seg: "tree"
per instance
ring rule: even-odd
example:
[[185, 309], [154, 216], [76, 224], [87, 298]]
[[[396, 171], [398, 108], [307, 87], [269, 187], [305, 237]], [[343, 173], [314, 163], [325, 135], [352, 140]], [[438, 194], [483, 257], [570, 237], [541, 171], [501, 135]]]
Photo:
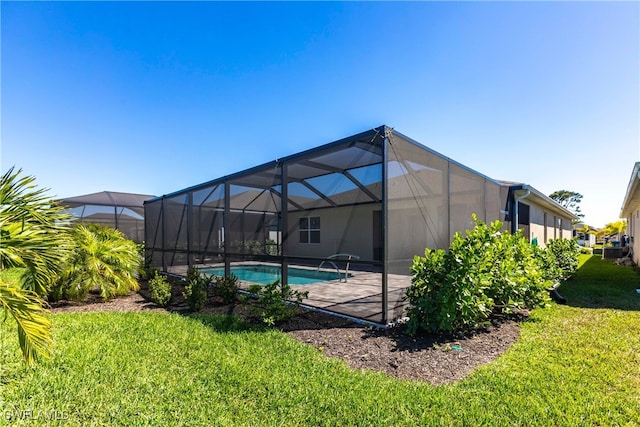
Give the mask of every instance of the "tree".
[[549, 195], [550, 198], [557, 202], [562, 206], [573, 212], [577, 217], [582, 218], [585, 216], [581, 213], [579, 204], [580, 204], [583, 196], [579, 193], [566, 190], [560, 190], [556, 191]]
[[605, 224], [605, 227], [602, 229], [603, 235], [607, 236], [614, 235], [619, 235], [623, 233], [626, 229], [627, 225], [626, 220], [620, 220]]
[[7, 274], [1, 274], [0, 279], [0, 305], [6, 313], [11, 314], [17, 323], [19, 343], [25, 360], [29, 363], [33, 362], [38, 354], [47, 356], [51, 347], [51, 339], [49, 333], [50, 323], [47, 318], [42, 299], [58, 276], [59, 263], [64, 260], [69, 249], [67, 227], [69, 216], [62, 213], [62, 208], [54, 204], [46, 194], [47, 189], [37, 188], [33, 176], [22, 176], [22, 170], [14, 171], [13, 167], [0, 177], [0, 273], [5, 273], [10, 270], [18, 273], [16, 280], [6, 280]]

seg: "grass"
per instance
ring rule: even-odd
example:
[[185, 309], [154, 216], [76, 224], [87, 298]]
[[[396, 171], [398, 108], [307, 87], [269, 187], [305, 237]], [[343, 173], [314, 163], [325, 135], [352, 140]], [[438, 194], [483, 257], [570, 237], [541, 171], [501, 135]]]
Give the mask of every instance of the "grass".
[[640, 295], [634, 291], [640, 287], [640, 276], [629, 267], [615, 266], [596, 257], [581, 256], [582, 265], [576, 275], [559, 289], [571, 304], [536, 310], [522, 326], [521, 338], [505, 355], [482, 367], [457, 384], [434, 387], [426, 383], [394, 380], [378, 373], [351, 370], [343, 362], [324, 357], [320, 351], [299, 343], [280, 332], [252, 327], [237, 319], [211, 315], [185, 316], [160, 313], [77, 313], [52, 315], [56, 348], [52, 359], [27, 368], [20, 360], [14, 326], [9, 320], [0, 326], [0, 424], [56, 425], [435, 425], [640, 425]]

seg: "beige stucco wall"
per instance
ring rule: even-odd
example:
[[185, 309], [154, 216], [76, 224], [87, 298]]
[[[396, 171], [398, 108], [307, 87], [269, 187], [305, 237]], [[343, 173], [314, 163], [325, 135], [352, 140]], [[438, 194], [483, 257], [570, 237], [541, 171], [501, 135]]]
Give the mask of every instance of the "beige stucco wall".
[[562, 221], [562, 238], [570, 239], [573, 238], [573, 228], [571, 219], [564, 218]]
[[534, 238], [537, 239], [539, 246], [544, 247], [547, 241], [544, 236], [545, 234], [545, 224], [536, 224], [532, 221], [529, 228], [530, 232], [529, 239], [532, 242]]
[[[288, 248], [289, 253], [296, 256], [313, 257], [326, 257], [338, 253], [346, 253], [358, 256], [362, 259], [373, 259], [373, 211], [381, 209], [379, 204], [373, 204], [359, 206], [328, 209], [295, 213], [289, 213], [289, 227], [292, 231], [289, 239]], [[300, 244], [298, 224], [300, 217], [320, 217], [320, 244]]]
[[567, 238], [568, 239], [572, 238], [572, 223], [571, 218], [565, 217], [561, 217], [534, 204], [529, 204], [530, 212], [529, 239], [537, 238], [539, 245], [544, 247], [548, 241], [555, 239]]

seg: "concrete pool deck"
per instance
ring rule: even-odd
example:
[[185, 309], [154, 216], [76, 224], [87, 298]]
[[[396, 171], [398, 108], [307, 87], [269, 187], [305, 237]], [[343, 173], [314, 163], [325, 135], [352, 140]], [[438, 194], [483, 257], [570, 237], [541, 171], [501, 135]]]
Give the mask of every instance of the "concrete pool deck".
[[[291, 285], [292, 290], [309, 291], [308, 298], [303, 300], [303, 305], [365, 320], [371, 322], [383, 324], [382, 309], [382, 273], [349, 270], [350, 277], [345, 281], [334, 280], [304, 285]], [[388, 274], [388, 307], [386, 323], [402, 318], [406, 304], [403, 300], [406, 289], [411, 285], [411, 277], [407, 275]], [[186, 277], [188, 266], [174, 266], [169, 269], [169, 273]], [[196, 265], [200, 269], [221, 267], [221, 264]], [[254, 262], [241, 262], [231, 264], [244, 265], [263, 265], [268, 263]], [[317, 269], [308, 266], [290, 265], [291, 267], [313, 270]], [[252, 283], [241, 281], [240, 288], [245, 289]], [[278, 266], [280, 264], [268, 264]]]

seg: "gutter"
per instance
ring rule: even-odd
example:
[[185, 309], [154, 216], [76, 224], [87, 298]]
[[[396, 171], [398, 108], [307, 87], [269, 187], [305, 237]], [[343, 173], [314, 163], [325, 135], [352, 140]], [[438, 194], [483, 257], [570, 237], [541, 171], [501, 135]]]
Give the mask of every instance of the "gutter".
[[[513, 210], [514, 212], [512, 220], [511, 229], [512, 234], [516, 233], [518, 229], [518, 222], [519, 218], [518, 213], [518, 206], [520, 201], [528, 197], [532, 193], [528, 185], [521, 185], [519, 189], [514, 189], [514, 206]], [[516, 195], [516, 191], [525, 191], [525, 193], [520, 196]]]

